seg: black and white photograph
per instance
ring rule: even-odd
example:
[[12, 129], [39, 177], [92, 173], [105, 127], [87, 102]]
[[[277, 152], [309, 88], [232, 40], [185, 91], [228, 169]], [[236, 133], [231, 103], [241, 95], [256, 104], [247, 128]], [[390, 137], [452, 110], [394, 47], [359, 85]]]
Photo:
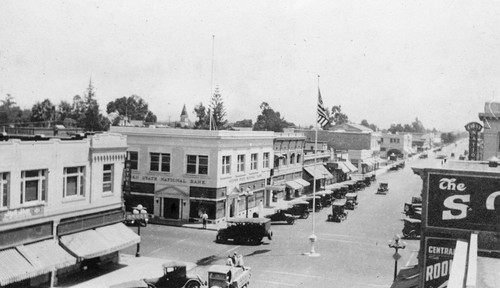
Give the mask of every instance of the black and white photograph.
[[500, 3], [495, 1], [315, 0], [184, 0], [82, 0], [0, 0], [0, 287], [81, 288], [317, 288], [500, 288]]

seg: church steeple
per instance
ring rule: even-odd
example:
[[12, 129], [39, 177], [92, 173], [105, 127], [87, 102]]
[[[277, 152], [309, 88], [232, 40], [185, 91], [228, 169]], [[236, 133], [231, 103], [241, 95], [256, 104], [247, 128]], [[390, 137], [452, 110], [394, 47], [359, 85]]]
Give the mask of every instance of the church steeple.
[[185, 117], [189, 116], [188, 115], [186, 109], [185, 103], [182, 110], [180, 117], [181, 115], [181, 122], [182, 120], [183, 115]]

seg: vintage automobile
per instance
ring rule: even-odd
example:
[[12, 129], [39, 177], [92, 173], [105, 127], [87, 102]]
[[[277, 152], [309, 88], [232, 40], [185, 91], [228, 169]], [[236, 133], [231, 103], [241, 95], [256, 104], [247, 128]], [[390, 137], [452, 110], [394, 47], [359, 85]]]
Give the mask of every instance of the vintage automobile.
[[181, 262], [175, 261], [168, 261], [163, 264], [163, 269], [164, 273], [161, 277], [129, 281], [113, 285], [109, 288], [176, 288], [198, 288], [207, 284], [203, 281], [200, 276], [187, 274], [186, 268], [186, 264]]
[[347, 201], [344, 197], [344, 199], [339, 199], [335, 200], [332, 204], [332, 214], [329, 214], [327, 220], [330, 221], [340, 222], [346, 219], [348, 214], [345, 210], [345, 206], [346, 206]]
[[342, 184], [334, 190], [333, 191], [333, 197], [332, 202], [334, 199], [338, 199], [345, 198], [345, 195], [349, 192], [348, 189], [348, 185], [346, 185]]
[[249, 287], [251, 275], [249, 267], [243, 267], [223, 265], [211, 265], [208, 270], [208, 288], [236, 288]]
[[405, 218], [404, 221], [404, 227], [402, 231], [404, 237], [408, 238], [413, 239], [420, 237], [421, 233], [421, 220], [417, 219], [409, 218]]
[[316, 192], [316, 195], [321, 197], [321, 203], [322, 207], [329, 207], [331, 204], [332, 203], [333, 191], [329, 190], [324, 190], [326, 191], [322, 191]]
[[385, 194], [389, 191], [388, 184], [387, 182], [381, 182], [380, 184], [379, 182], [379, 186], [377, 190], [377, 194]]
[[299, 216], [294, 215], [289, 213], [288, 214], [286, 210], [279, 209], [275, 210], [273, 214], [267, 215], [264, 217], [271, 219], [271, 222], [285, 221], [289, 224], [293, 225], [295, 221]]
[[348, 193], [344, 196], [346, 196], [346, 203], [345, 208], [350, 210], [354, 210], [357, 206], [358, 204], [357, 197], [358, 197], [357, 193]]
[[427, 153], [423, 153], [418, 157], [421, 159], [423, 159], [428, 158], [428, 154]]
[[226, 242], [231, 239], [234, 242], [238, 244], [250, 244], [257, 245], [261, 243], [263, 238], [266, 237], [270, 240], [272, 240], [271, 219], [267, 218], [231, 218], [226, 221], [227, 227], [218, 230], [216, 237], [216, 243], [222, 243]]
[[404, 205], [404, 211], [403, 213], [407, 216], [411, 218], [417, 219], [421, 219], [422, 207], [422, 201], [421, 197], [412, 197], [412, 201], [410, 202], [406, 202]]
[[360, 190], [364, 189], [367, 185], [366, 186], [365, 180], [356, 180], [356, 183], [355, 181], [354, 186], [355, 190], [359, 191]]
[[[318, 212], [322, 210], [323, 207], [321, 203], [321, 197], [319, 196], [309, 196], [303, 199], [309, 203], [309, 209], [312, 210], [313, 208], [313, 202], [315, 206], [314, 212]], [[313, 200], [314, 198], [314, 202]]]
[[309, 209], [309, 202], [308, 202], [304, 200], [295, 200], [290, 203], [290, 207], [285, 211], [288, 213], [294, 215], [300, 216], [301, 219], [307, 219], [309, 215], [312, 210]]

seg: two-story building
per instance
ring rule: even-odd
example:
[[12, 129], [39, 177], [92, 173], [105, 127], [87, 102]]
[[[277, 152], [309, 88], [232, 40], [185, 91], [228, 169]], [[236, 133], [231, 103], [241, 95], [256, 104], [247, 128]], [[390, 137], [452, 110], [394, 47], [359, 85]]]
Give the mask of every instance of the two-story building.
[[413, 154], [414, 152], [412, 148], [412, 135], [409, 133], [394, 133], [396, 134], [388, 133], [382, 133], [380, 140], [380, 156], [383, 158], [388, 159], [390, 155], [394, 155], [398, 158], [406, 158]]
[[486, 102], [484, 108], [484, 112], [479, 113], [479, 118], [483, 123], [482, 144], [479, 154], [480, 158], [478, 159], [487, 160], [493, 157], [500, 158], [500, 103], [496, 102]]
[[154, 218], [150, 220], [157, 223], [180, 224], [198, 219], [204, 211], [212, 222], [225, 221], [226, 217], [245, 216], [247, 211], [256, 212], [262, 207], [267, 206], [271, 200], [271, 190], [267, 189], [274, 158], [273, 141], [275, 137], [274, 132], [250, 131], [218, 131], [160, 128], [111, 127], [111, 131], [127, 135], [128, 152], [131, 163], [131, 192], [125, 199], [126, 209], [139, 204], [144, 205]]
[[123, 218], [122, 189], [121, 191], [123, 168], [127, 148], [125, 136], [105, 133], [78, 139], [52, 139], [41, 137], [21, 137], [3, 134], [0, 137], [0, 204], [0, 286], [16, 285], [24, 287], [35, 286], [48, 282], [53, 286], [59, 277], [93, 264], [118, 260], [118, 250], [140, 242], [140, 237], [122, 224]]
[[274, 156], [274, 166], [271, 173], [270, 186], [268, 186], [268, 190], [272, 190], [274, 202], [278, 199], [290, 199], [301, 195], [307, 192], [308, 187], [310, 186], [309, 182], [305, 181], [302, 176], [302, 170], [304, 158], [304, 147], [306, 138], [302, 133], [286, 132], [281, 133], [275, 133], [275, 137], [273, 142]]

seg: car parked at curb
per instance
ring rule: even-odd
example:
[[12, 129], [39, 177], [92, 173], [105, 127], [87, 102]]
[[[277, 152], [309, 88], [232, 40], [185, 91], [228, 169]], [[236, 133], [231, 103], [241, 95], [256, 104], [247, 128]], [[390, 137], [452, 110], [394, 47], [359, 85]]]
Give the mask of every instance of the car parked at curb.
[[286, 212], [286, 210], [278, 209], [276, 210], [275, 210], [273, 214], [266, 215], [265, 218], [269, 218], [273, 222], [285, 221], [289, 224], [292, 225], [294, 224], [296, 219], [300, 217]]

